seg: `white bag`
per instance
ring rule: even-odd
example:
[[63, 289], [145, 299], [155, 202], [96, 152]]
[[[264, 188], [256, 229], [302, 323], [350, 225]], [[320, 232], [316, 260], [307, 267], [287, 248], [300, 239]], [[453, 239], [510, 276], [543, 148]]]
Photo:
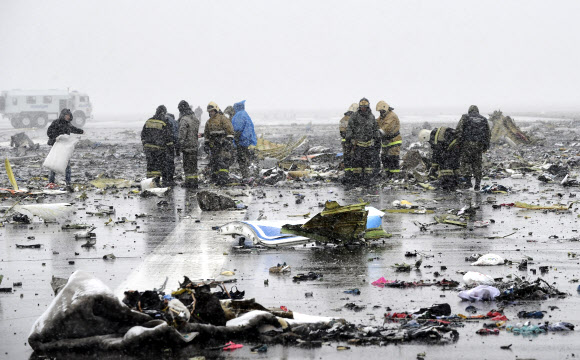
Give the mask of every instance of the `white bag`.
[[494, 280], [491, 276], [483, 274], [482, 273], [469, 271], [463, 276], [463, 280], [466, 285], [479, 285], [481, 284], [486, 285], [490, 285], [494, 284]]
[[489, 253], [482, 256], [475, 262], [470, 265], [475, 266], [485, 266], [502, 265], [504, 264], [504, 260], [501, 256], [494, 254]]
[[62, 134], [56, 138], [55, 144], [53, 145], [51, 149], [42, 166], [59, 174], [64, 175], [66, 171], [66, 169], [74, 151], [75, 144], [78, 142], [78, 138], [66, 134]]
[[500, 291], [496, 288], [491, 286], [485, 285], [481, 285], [472, 289], [459, 292], [458, 296], [463, 300], [476, 301], [492, 301], [496, 297], [500, 295]]
[[147, 190], [150, 189], [155, 188], [156, 186], [154, 182], [154, 178], [145, 178], [147, 179], [143, 179], [140, 183], [141, 191]]

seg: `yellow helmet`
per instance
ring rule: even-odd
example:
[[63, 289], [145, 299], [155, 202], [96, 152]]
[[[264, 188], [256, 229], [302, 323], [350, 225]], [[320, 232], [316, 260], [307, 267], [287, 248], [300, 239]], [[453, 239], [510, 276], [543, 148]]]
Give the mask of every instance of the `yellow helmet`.
[[348, 110], [348, 111], [352, 112], [356, 112], [358, 109], [358, 104], [356, 103], [352, 103]]
[[376, 110], [379, 111], [383, 110], [388, 111], [388, 110], [390, 106], [384, 101], [382, 100], [378, 102], [376, 106]]
[[212, 110], [215, 110], [219, 112], [220, 110], [219, 106], [214, 102], [212, 101], [208, 103], [207, 110], [208, 112]]

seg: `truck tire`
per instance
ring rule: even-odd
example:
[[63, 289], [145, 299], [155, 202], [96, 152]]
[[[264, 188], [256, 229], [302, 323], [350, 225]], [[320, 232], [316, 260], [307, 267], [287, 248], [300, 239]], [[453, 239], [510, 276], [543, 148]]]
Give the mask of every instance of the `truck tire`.
[[46, 114], [40, 114], [35, 118], [35, 122], [34, 126], [38, 128], [43, 128], [47, 125], [48, 121], [48, 118]]
[[11, 125], [15, 128], [21, 128], [22, 126], [18, 117], [13, 117], [10, 119]]
[[73, 115], [73, 119], [72, 124], [76, 127], [81, 128], [85, 125], [86, 121], [86, 117], [85, 117], [84, 113], [80, 112], [75, 112]]
[[25, 115], [21, 117], [19, 122], [20, 122], [21, 127], [25, 128], [29, 128], [33, 126], [33, 122], [32, 117], [28, 115]]

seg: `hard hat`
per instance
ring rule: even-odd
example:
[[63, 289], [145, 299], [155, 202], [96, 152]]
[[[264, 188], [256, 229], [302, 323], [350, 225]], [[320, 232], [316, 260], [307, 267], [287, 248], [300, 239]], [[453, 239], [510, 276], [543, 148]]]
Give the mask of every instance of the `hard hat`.
[[358, 104], [356, 103], [352, 103], [348, 110], [348, 111], [355, 112], [358, 110]]
[[165, 300], [170, 301], [174, 299], [174, 297], [172, 295], [168, 294], [167, 294], [163, 296], [163, 300]]
[[359, 102], [359, 107], [364, 107], [362, 106], [370, 107], [370, 103], [368, 99], [364, 98], [362, 98]]
[[384, 101], [382, 100], [377, 103], [376, 110], [379, 111], [383, 110], [388, 111], [390, 106]]
[[211, 101], [208, 105], [207, 108], [208, 113], [211, 110], [221, 111], [219, 107], [215, 102]]
[[419, 141], [422, 142], [428, 142], [430, 138], [431, 130], [423, 129], [419, 132], [418, 137]]

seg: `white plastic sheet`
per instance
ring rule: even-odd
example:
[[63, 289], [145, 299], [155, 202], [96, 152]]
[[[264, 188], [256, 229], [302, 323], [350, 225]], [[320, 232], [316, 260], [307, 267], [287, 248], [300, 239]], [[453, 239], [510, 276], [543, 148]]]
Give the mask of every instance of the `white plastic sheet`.
[[494, 254], [489, 253], [482, 256], [476, 261], [471, 264], [473, 266], [485, 266], [502, 265], [504, 264], [504, 260], [501, 256]]
[[78, 141], [78, 137], [71, 137], [71, 135], [64, 134], [57, 137], [56, 141], [44, 162], [42, 166], [59, 174], [64, 175], [69, 161], [73, 154], [75, 145]]
[[147, 179], [143, 179], [140, 183], [141, 191], [147, 190], [150, 189], [155, 188], [156, 186], [154, 182], [154, 178], [145, 178]]
[[14, 205], [14, 211], [30, 216], [37, 216], [41, 218], [46, 222], [55, 222], [60, 219], [64, 219], [68, 218], [70, 214], [74, 211], [74, 207], [69, 203], [55, 203], [53, 204], [40, 204], [18, 205]]
[[463, 300], [476, 301], [492, 301], [496, 297], [500, 295], [500, 291], [496, 288], [492, 286], [486, 285], [481, 285], [472, 289], [459, 292], [458, 296]]
[[494, 284], [494, 280], [491, 276], [487, 275], [477, 272], [469, 271], [463, 276], [463, 280], [466, 285], [490, 285]]

